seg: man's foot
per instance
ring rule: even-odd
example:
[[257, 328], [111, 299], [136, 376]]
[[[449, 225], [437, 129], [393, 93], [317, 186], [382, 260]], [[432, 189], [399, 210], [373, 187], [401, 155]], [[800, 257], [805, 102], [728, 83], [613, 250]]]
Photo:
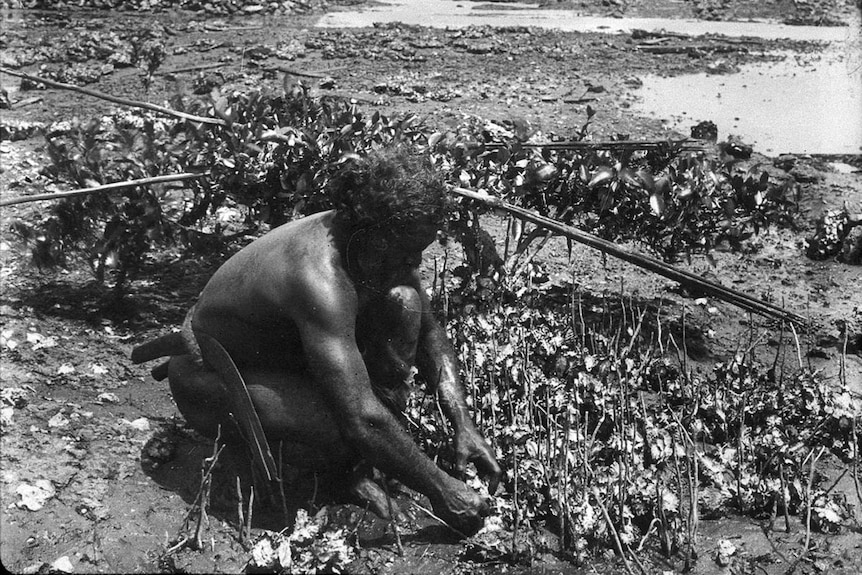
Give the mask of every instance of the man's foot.
[[383, 519], [391, 520], [393, 515], [395, 520], [399, 520], [403, 521], [405, 517], [394, 500], [391, 501], [391, 508], [392, 512], [390, 515], [390, 502], [384, 489], [370, 477], [366, 475], [356, 476], [349, 489], [352, 496], [357, 499], [360, 506], [367, 506], [370, 510]]

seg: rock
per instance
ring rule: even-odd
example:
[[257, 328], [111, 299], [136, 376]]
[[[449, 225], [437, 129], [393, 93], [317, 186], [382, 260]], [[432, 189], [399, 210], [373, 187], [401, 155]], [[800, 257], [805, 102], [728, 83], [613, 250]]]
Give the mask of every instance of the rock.
[[793, 169], [797, 162], [797, 156], [790, 154], [782, 154], [773, 160], [773, 165], [778, 168], [788, 172]]
[[48, 422], [48, 428], [58, 428], [67, 426], [69, 423], [69, 421], [62, 412], [58, 412], [58, 413], [51, 417]]
[[50, 567], [54, 570], [64, 573], [74, 573], [74, 567], [71, 561], [68, 556], [62, 556], [53, 562]]
[[125, 419], [121, 419], [122, 424], [131, 428], [136, 431], [141, 433], [146, 432], [150, 430], [150, 424], [148, 420], [144, 417], [139, 418], [131, 421]]
[[725, 60], [719, 60], [707, 65], [706, 70], [708, 74], [716, 75], [731, 74], [739, 72], [739, 68], [731, 63], [730, 63]]
[[691, 138], [702, 140], [713, 142], [717, 141], [718, 131], [717, 125], [713, 122], [708, 120], [700, 122], [691, 128]]
[[32, 511], [38, 511], [44, 506], [46, 502], [55, 496], [56, 492], [51, 482], [45, 479], [41, 479], [36, 481], [34, 485], [23, 483], [16, 488], [16, 494], [20, 496], [21, 500], [15, 504], [17, 507], [26, 509]]
[[718, 543], [717, 549], [714, 556], [714, 559], [717, 564], [722, 567], [726, 567], [731, 564], [733, 555], [735, 555], [737, 551], [736, 547], [729, 540], [721, 539]]
[[722, 153], [737, 159], [749, 159], [753, 152], [753, 147], [742, 142], [737, 139], [728, 138], [728, 141], [719, 144], [719, 148]]
[[97, 397], [97, 402], [102, 403], [119, 403], [120, 401], [119, 397], [116, 394], [108, 392], [102, 392]]

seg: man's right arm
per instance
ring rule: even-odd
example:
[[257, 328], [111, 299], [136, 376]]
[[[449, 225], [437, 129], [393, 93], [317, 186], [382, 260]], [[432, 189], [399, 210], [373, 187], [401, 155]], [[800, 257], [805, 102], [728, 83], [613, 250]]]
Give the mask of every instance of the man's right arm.
[[487, 505], [475, 492], [437, 467], [416, 445], [394, 416], [375, 396], [363, 359], [356, 344], [355, 323], [357, 308], [355, 292], [344, 293], [344, 290], [317, 288], [301, 304], [296, 320], [300, 330], [304, 350], [312, 375], [337, 416], [344, 439], [355, 447], [362, 457], [382, 471], [397, 478], [410, 487], [428, 496], [437, 511], [457, 529], [467, 532], [481, 527], [483, 515], [487, 514]]

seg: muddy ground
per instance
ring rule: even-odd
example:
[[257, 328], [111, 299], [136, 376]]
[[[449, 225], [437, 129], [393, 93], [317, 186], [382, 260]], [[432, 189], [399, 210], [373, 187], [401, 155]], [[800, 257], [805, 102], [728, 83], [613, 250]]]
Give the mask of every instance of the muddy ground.
[[[214, 504], [203, 534], [203, 549], [171, 552], [199, 486], [201, 461], [213, 447], [184, 428], [166, 386], [127, 359], [132, 346], [177, 324], [225, 253], [193, 259], [170, 253], [133, 284], [129, 298], [114, 304], [107, 289], [94, 284], [84, 264], [57, 271], [32, 267], [27, 252], [9, 232], [9, 223], [45, 208], [37, 203], [3, 209], [0, 313], [2, 328], [0, 386], [21, 389], [3, 402], [0, 558], [11, 571], [140, 572], [165, 571], [241, 571], [250, 559], [247, 541], [240, 542], [232, 475], [223, 469], [216, 474]], [[440, 30], [400, 27], [351, 30], [315, 30], [312, 15], [251, 13], [226, 19], [206, 12], [126, 13], [3, 11], [2, 65], [33, 73], [47, 73], [115, 95], [161, 102], [180, 89], [208, 91], [212, 86], [243, 89], [301, 81], [317, 92], [354, 97], [360, 105], [389, 115], [413, 110], [442, 128], [472, 116], [498, 121], [522, 117], [546, 137], [571, 135], [584, 122], [587, 104], [597, 111], [593, 129], [597, 138], [626, 133], [635, 140], [669, 136], [658, 120], [637, 117], [630, 111], [643, 73], [682, 74], [710, 70], [724, 74], [747, 62], [778, 58], [776, 50], [793, 50], [799, 58], [815, 58], [820, 47], [799, 42], [675, 37], [673, 41], [692, 50], [658, 55], [637, 51], [633, 35], [560, 33], [529, 29]], [[804, 256], [803, 242], [817, 216], [843, 204], [862, 212], [862, 163], [859, 156], [840, 159], [857, 167], [855, 174], [836, 171], [825, 157], [799, 157], [784, 163], [756, 154], [749, 163], [760, 163], [774, 178], [794, 178], [801, 186], [799, 230], [767, 230], [743, 253], [718, 253], [715, 267], [698, 258], [684, 266], [753, 295], [767, 297], [815, 320], [815, 329], [801, 336], [803, 358], [837, 384], [841, 374], [862, 393], [862, 299], [862, 268], [832, 261], [814, 262]], [[704, 367], [733, 354], [752, 333], [765, 334], [759, 347], [766, 362], [775, 354], [776, 326], [719, 302], [700, 305], [663, 279], [576, 247], [570, 261], [564, 243], [550, 245], [541, 256], [553, 273], [575, 278], [589, 293], [620, 292], [667, 299], [671, 315], [686, 309], [701, 335], [689, 348], [692, 363]], [[349, 572], [451, 573], [529, 569], [472, 562], [464, 547], [407, 502], [414, 496], [402, 493], [397, 497], [413, 518], [401, 527], [402, 557], [388, 528], [349, 503], [328, 506], [336, 523], [359, 533], [360, 548]], [[47, 161], [37, 127], [74, 117], [87, 118], [110, 112], [114, 104], [61, 90], [21, 90], [19, 79], [0, 75], [12, 106], [1, 111], [0, 186], [4, 197], [44, 191], [46, 180], [38, 173]], [[680, 2], [643, 0], [639, 2], [553, 3], [595, 13], [700, 17], [706, 19], [769, 17], [782, 21], [840, 23], [858, 7], [851, 3], [758, 2]], [[773, 558], [760, 564], [761, 572], [784, 573], [805, 532], [795, 517], [790, 533], [765, 531], [751, 519], [729, 518], [702, 526], [702, 557], [695, 572], [728, 572], [710, 558], [718, 539], [732, 539], [745, 553]], [[94, 47], [114, 42], [112, 32], [148, 27], [166, 34], [169, 55], [146, 90], [140, 69], [107, 63]], [[800, 564], [798, 572], [862, 572], [862, 535], [850, 526], [838, 535], [814, 534], [817, 561]], [[582, 569], [551, 553], [537, 550], [531, 568], [551, 572], [616, 572], [620, 566], [610, 557]], [[253, 522], [253, 534], [284, 525], [280, 512], [261, 510]], [[328, 503], [326, 493], [293, 493], [295, 500]], [[656, 562], [653, 570], [673, 570], [675, 566]], [[851, 490], [846, 475], [837, 488]]]

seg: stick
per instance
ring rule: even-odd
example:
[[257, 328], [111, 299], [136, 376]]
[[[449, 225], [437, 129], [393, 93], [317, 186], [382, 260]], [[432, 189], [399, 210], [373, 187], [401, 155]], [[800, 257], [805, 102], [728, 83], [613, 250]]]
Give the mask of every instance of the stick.
[[241, 487], [241, 481], [238, 474], [236, 477], [236, 490], [238, 498], [237, 508], [238, 518], [238, 525], [239, 529], [238, 538], [240, 544], [244, 543], [244, 526], [243, 497]]
[[621, 559], [622, 559], [626, 572], [630, 575], [634, 575], [634, 573], [627, 557], [627, 555], [607, 509], [602, 500], [597, 488], [593, 487], [592, 494], [600, 509], [612, 536], [613, 541]]
[[640, 44], [636, 47], [638, 51], [657, 54], [674, 54], [704, 52], [713, 52], [717, 53], [726, 52], [733, 52], [746, 51], [746, 48], [741, 46], [711, 45], [664, 45], [666, 46]]
[[255, 496], [254, 491], [254, 485], [251, 485], [250, 490], [250, 494], [248, 508], [248, 512], [247, 521], [245, 529], [245, 539], [250, 540], [251, 538], [251, 534], [253, 514], [253, 509]]
[[404, 551], [400, 534], [395, 515], [391, 496], [388, 484], [388, 479], [384, 475], [382, 483], [387, 500], [387, 505], [390, 518], [389, 522], [393, 532], [396, 544], [396, 546], [399, 556], [404, 557]]
[[39, 96], [27, 98], [14, 103], [13, 108], [16, 109], [23, 107], [43, 101], [43, 97]]
[[[803, 551], [786, 572], [787, 575], [792, 574], [798, 565], [808, 554], [810, 550], [811, 532], [811, 525], [812, 497], [811, 493], [813, 486], [816, 465], [826, 448], [821, 447], [817, 454], [812, 458], [809, 471], [809, 475], [806, 490], [806, 519], [805, 523], [806, 529]], [[813, 452], [808, 455], [813, 455]]]
[[283, 441], [279, 441], [278, 479], [277, 480], [282, 509], [284, 523], [287, 524], [289, 520], [289, 512], [284, 487], [284, 476], [283, 453]]
[[164, 556], [167, 556], [179, 550], [188, 544], [189, 540], [188, 537], [183, 537], [180, 541], [173, 546], [165, 550]]
[[112, 183], [77, 190], [62, 192], [40, 194], [0, 200], [0, 207], [12, 205], [42, 201], [56, 200], [132, 187], [197, 179], [208, 177], [208, 172], [202, 173], [184, 173], [151, 177]]
[[464, 539], [468, 538], [468, 536], [460, 531], [453, 527], [444, 520], [435, 514], [431, 511], [419, 504], [413, 501], [414, 506], [425, 513], [427, 515], [449, 529], [457, 535]]
[[578, 242], [620, 259], [688, 286], [693, 286], [713, 296], [746, 310], [760, 315], [803, 325], [807, 324], [807, 320], [801, 316], [770, 303], [759, 300], [736, 290], [705, 279], [690, 272], [676, 268], [652, 257], [626, 251], [609, 241], [529, 210], [504, 202], [498, 198], [461, 187], [450, 186], [449, 191], [454, 194], [481, 202], [494, 209], [500, 209]]
[[157, 75], [167, 75], [199, 71], [229, 66], [229, 63], [220, 62], [216, 63], [205, 64], [169, 70], [160, 71]]
[[161, 114], [183, 119], [202, 123], [226, 126], [226, 121], [217, 118], [197, 116], [146, 102], [138, 101], [110, 95], [94, 90], [66, 83], [54, 81], [37, 76], [14, 71], [4, 67], [0, 67], [0, 72], [37, 82], [55, 88], [73, 91], [122, 105], [150, 110]]
[[320, 71], [300, 71], [295, 69], [282, 66], [276, 66], [271, 69], [288, 74], [303, 77], [316, 78], [320, 79], [328, 77], [327, 72], [344, 69], [347, 66], [339, 66]]

